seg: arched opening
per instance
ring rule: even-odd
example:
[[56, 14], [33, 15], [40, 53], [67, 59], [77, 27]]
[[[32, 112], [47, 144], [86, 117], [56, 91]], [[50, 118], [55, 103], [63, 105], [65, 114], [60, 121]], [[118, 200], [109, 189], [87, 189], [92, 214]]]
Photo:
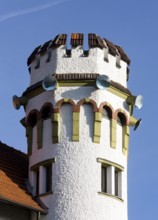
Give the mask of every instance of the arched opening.
[[64, 140], [72, 141], [72, 105], [69, 103], [63, 103], [60, 108], [60, 133], [60, 137], [63, 143]]
[[118, 112], [117, 117], [117, 144], [121, 151], [123, 147], [124, 137], [124, 132], [125, 128], [124, 130], [126, 123], [126, 117], [122, 112]]
[[81, 139], [85, 140], [89, 141], [88, 140], [92, 141], [93, 140], [94, 130], [94, 106], [90, 103], [83, 103], [85, 104], [81, 105], [80, 110], [80, 133]]
[[36, 110], [32, 110], [29, 114], [26, 120], [26, 132], [28, 147], [28, 154], [31, 155], [32, 153], [32, 146], [36, 145], [37, 144], [33, 141], [37, 140], [37, 129], [35, 129], [36, 125], [37, 125], [38, 115], [38, 111]]
[[36, 126], [37, 122], [37, 114], [38, 113], [34, 112], [32, 113], [28, 116], [28, 117], [27, 121], [29, 126], [33, 127], [32, 128]]
[[48, 105], [49, 106], [45, 106], [42, 110], [41, 115], [43, 120], [45, 120], [51, 118], [52, 110], [51, 112], [51, 107]]

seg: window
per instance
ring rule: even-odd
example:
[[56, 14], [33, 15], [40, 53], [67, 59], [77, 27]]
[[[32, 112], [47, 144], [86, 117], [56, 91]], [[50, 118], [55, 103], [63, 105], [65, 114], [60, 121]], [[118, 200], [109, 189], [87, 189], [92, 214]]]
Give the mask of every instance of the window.
[[52, 191], [52, 164], [49, 165], [45, 167], [46, 177], [46, 192], [48, 192]]
[[101, 173], [101, 191], [107, 193], [107, 168], [104, 166], [102, 166], [101, 170], [102, 168]]
[[122, 185], [122, 173], [124, 169], [123, 167], [118, 164], [115, 163], [107, 160], [98, 158], [97, 161], [101, 163], [101, 192], [106, 194], [109, 195], [115, 196], [119, 198], [122, 198], [122, 189], [121, 191]]
[[52, 172], [53, 162], [55, 162], [55, 159], [49, 159], [51, 160], [46, 160], [34, 165], [34, 166], [31, 167], [31, 171], [33, 171], [33, 182], [31, 184], [33, 185], [34, 191], [34, 195], [39, 196], [37, 195], [42, 196], [43, 194], [52, 193]]
[[115, 178], [114, 176], [115, 182], [115, 196], [119, 196], [119, 171], [115, 169]]
[[39, 170], [37, 170], [36, 173], [36, 189], [34, 190], [36, 190], [35, 194], [38, 195], [39, 195]]

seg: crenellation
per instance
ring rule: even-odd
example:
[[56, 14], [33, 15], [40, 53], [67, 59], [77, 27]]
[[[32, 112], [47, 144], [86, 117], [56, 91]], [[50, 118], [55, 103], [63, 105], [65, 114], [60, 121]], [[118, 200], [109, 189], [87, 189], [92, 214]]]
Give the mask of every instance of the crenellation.
[[[51, 73], [61, 74], [64, 66], [64, 72], [69, 73], [74, 73], [78, 71], [82, 73], [89, 72], [108, 75], [110, 79], [115, 81], [125, 86], [128, 78], [127, 74], [129, 75], [127, 68], [130, 63], [129, 59], [121, 47], [116, 45], [104, 38], [102, 39], [97, 35], [92, 33], [88, 34], [88, 50], [84, 50], [84, 35], [81, 33], [72, 33], [70, 41], [71, 48], [68, 49], [67, 45], [68, 43], [68, 39], [67, 34], [62, 34], [58, 35], [52, 40], [50, 40], [35, 49], [29, 57], [27, 62], [29, 67], [31, 66], [31, 75], [35, 75], [35, 76], [31, 76], [31, 85], [43, 79], [49, 73], [42, 68], [45, 66], [45, 69], [50, 69], [51, 65]], [[36, 69], [38, 69], [38, 78], [36, 74]]]

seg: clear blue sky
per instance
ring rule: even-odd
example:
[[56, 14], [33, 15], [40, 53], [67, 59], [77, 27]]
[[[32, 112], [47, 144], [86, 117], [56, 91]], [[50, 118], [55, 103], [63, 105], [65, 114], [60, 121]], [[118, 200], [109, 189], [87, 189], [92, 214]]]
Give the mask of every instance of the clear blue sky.
[[128, 196], [129, 198], [129, 220], [158, 220], [157, 212], [158, 208], [158, 171], [156, 167], [158, 159], [157, 132], [158, 115], [157, 106], [157, 99], [158, 88], [157, 84], [158, 78], [158, 57], [157, 53], [158, 49], [158, 4], [156, 0], [122, 0], [118, 1], [96, 0], [69, 0], [65, 1], [51, 0], [29, 0], [25, 1], [17, 0], [0, 0], [0, 74], [1, 78], [0, 95], [0, 139], [9, 145], [26, 152], [26, 145], [25, 130], [18, 121], [25, 116], [22, 107], [19, 112], [13, 109], [12, 102], [12, 96], [16, 94], [19, 97], [29, 84], [29, 75], [26, 63], [28, 57], [35, 47], [53, 38], [59, 33], [66, 33], [79, 32], [84, 33], [93, 32], [112, 41], [116, 44], [121, 45], [127, 53], [131, 59], [130, 76], [128, 86], [134, 95], [142, 94], [144, 98], [144, 105], [142, 109], [134, 111], [134, 115], [144, 121], [136, 132], [131, 131], [131, 137], [129, 155]]

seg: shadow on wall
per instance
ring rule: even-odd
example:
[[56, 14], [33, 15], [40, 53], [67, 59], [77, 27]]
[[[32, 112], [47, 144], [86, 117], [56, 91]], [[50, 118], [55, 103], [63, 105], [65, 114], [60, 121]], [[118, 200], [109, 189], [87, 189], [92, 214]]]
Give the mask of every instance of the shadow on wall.
[[73, 88], [69, 90], [62, 93], [61, 96], [64, 98], [68, 98], [74, 100], [81, 100], [85, 98], [90, 97], [92, 92], [96, 91], [96, 88], [94, 87], [84, 87], [84, 90], [83, 87], [79, 87], [81, 88]]

